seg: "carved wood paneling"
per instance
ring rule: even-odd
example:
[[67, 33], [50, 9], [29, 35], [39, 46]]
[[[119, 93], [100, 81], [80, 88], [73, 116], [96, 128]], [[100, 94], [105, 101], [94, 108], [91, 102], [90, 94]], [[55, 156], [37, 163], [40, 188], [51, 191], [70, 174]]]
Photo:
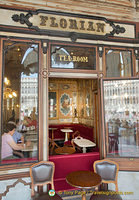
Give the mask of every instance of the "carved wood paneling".
[[11, 6], [15, 8], [16, 7], [20, 8], [21, 7], [27, 9], [41, 9], [62, 11], [75, 13], [91, 15], [100, 16], [105, 17], [110, 19], [125, 20], [135, 21], [138, 22], [139, 20], [139, 0], [56, 0], [50, 0], [52, 1], [44, 0], [39, 0], [41, 1], [33, 0], [29, 0], [31, 1], [25, 0], [17, 0], [19, 1], [11, 0], [1, 0], [0, 3], [2, 5]]

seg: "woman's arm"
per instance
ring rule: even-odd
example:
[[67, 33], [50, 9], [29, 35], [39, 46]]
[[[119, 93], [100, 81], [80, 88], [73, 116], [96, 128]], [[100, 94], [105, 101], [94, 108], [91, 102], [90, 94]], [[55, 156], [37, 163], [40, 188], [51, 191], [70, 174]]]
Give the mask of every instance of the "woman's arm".
[[13, 150], [22, 150], [24, 148], [23, 145], [24, 144], [16, 144], [14, 140], [10, 140], [12, 141], [8, 142], [10, 146], [11, 146]]

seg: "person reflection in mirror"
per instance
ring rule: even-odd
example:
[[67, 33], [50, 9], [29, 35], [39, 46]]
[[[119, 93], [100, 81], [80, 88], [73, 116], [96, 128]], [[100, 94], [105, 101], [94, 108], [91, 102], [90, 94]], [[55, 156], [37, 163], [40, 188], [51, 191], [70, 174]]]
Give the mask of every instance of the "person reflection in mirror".
[[24, 137], [19, 131], [19, 118], [18, 120], [17, 118], [16, 123], [12, 121], [9, 121], [8, 124], [14, 124], [16, 127], [15, 131], [13, 135], [13, 138], [16, 143], [22, 143], [23, 145], [24, 141]]
[[21, 150], [25, 147], [24, 146], [23, 144], [18, 144], [14, 141], [13, 137], [12, 137], [15, 131], [16, 127], [16, 125], [8, 123], [5, 127], [4, 130], [4, 132], [2, 136], [2, 142], [1, 157], [3, 159], [9, 159], [18, 158], [14, 155], [13, 154], [14, 150]]
[[31, 117], [28, 117], [26, 118], [27, 124], [26, 126], [29, 127], [33, 126], [36, 130], [37, 126], [37, 121], [36, 120], [32, 120]]
[[[19, 131], [18, 133], [19, 127], [19, 118], [18, 120], [17, 118], [16, 123], [12, 121], [9, 121], [8, 124], [14, 124], [16, 127], [15, 131], [12, 137], [13, 137], [14, 140], [16, 144], [24, 144], [24, 137]], [[23, 158], [24, 156], [22, 152], [20, 151], [18, 151], [14, 150], [13, 153], [13, 155]]]

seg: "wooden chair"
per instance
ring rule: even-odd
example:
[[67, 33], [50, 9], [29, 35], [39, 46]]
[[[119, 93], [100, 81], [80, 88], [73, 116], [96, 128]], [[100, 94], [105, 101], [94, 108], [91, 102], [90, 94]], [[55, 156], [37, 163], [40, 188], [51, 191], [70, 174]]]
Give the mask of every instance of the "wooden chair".
[[53, 155], [54, 153], [54, 151], [55, 147], [59, 148], [59, 147], [56, 143], [56, 141], [55, 143], [53, 139], [49, 138], [49, 147], [50, 155]]
[[83, 138], [79, 135], [77, 136], [73, 139], [71, 141], [72, 146], [76, 149], [77, 152], [82, 152], [82, 151], [81, 147], [78, 147], [78, 146], [74, 144], [74, 140], [78, 139], [82, 139]]
[[69, 146], [73, 146], [74, 148], [73, 142], [72, 141], [75, 137], [80, 136], [80, 132], [79, 131], [75, 131], [72, 135], [72, 140], [67, 140], [69, 141], [64, 142], [64, 145]]
[[98, 192], [94, 192], [94, 193], [90, 198], [90, 200], [107, 200], [109, 199], [122, 200], [121, 196], [118, 193], [118, 185], [117, 180], [118, 176], [119, 166], [116, 162], [106, 159], [102, 160], [95, 161], [93, 166], [94, 168], [94, 172], [100, 175], [102, 179], [102, 183], [106, 184], [113, 183], [115, 184], [115, 191], [110, 191], [110, 190]]
[[33, 164], [30, 168], [31, 186], [31, 194], [32, 200], [52, 200], [50, 199], [57, 200], [62, 200], [62, 199], [56, 192], [54, 196], [50, 196], [49, 191], [44, 193], [35, 193], [35, 187], [38, 186], [43, 186], [49, 184], [51, 185], [51, 189], [54, 190], [54, 184], [53, 180], [55, 167], [54, 163], [49, 161], [40, 161], [40, 162]]
[[78, 130], [76, 131], [72, 134], [72, 139], [73, 139], [78, 136], [80, 136], [80, 132]]

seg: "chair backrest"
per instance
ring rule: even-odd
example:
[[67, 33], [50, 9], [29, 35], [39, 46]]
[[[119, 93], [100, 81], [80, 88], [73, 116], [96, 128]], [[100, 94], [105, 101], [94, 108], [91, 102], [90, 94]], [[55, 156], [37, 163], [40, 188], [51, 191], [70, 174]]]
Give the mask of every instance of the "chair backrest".
[[118, 191], [118, 185], [117, 180], [118, 176], [119, 166], [116, 162], [106, 159], [102, 160], [95, 161], [93, 166], [94, 168], [94, 172], [100, 175], [102, 179], [102, 183], [114, 183], [116, 188], [116, 191]]
[[80, 132], [78, 130], [76, 131], [72, 134], [72, 139], [73, 139], [78, 136], [80, 136]]
[[34, 196], [34, 187], [37, 186], [42, 186], [47, 184], [51, 184], [51, 187], [54, 191], [54, 186], [53, 179], [55, 167], [54, 163], [49, 161], [40, 161], [40, 162], [33, 164], [30, 168], [31, 185], [32, 193], [31, 191], [31, 196]]

